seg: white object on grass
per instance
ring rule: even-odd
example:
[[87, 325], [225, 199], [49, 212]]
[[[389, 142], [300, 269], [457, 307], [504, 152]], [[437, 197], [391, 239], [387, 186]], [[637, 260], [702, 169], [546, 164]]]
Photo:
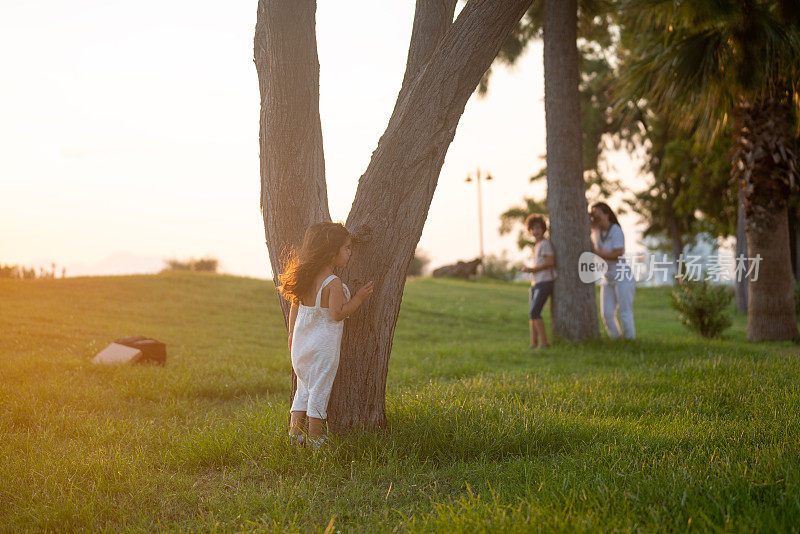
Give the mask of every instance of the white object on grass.
[[99, 353], [92, 359], [92, 363], [112, 364], [134, 362], [142, 356], [142, 352], [137, 349], [116, 343], [112, 343]]

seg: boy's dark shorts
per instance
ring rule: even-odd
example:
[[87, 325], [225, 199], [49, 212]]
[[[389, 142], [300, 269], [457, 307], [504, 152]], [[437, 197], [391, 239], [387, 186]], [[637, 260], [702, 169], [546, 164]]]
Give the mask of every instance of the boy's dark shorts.
[[554, 281], [547, 281], [545, 282], [539, 282], [530, 288], [530, 304], [529, 319], [541, 319], [541, 312], [547, 300], [553, 292]]

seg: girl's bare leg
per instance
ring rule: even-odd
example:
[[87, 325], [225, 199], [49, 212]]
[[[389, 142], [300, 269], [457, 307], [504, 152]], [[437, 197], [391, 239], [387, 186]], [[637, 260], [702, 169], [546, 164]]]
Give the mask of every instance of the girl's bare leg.
[[538, 344], [538, 335], [535, 324], [535, 320], [531, 319], [529, 320], [530, 338], [530, 346], [535, 348]]
[[303, 435], [304, 433], [306, 421], [306, 411], [291, 411], [289, 435]]
[[543, 319], [536, 319], [532, 321], [534, 328], [535, 326], [537, 337], [542, 342], [538, 345], [544, 347], [548, 346], [545, 327]]
[[310, 438], [319, 438], [324, 436], [326, 427], [326, 420], [313, 417], [308, 417], [308, 433]]

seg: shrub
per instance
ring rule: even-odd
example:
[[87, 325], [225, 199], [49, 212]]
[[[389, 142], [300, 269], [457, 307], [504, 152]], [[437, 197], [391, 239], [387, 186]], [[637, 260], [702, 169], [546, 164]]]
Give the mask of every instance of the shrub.
[[[10, 265], [0, 264], [0, 278], [23, 279], [34, 279], [38, 278], [47, 279], [54, 279], [56, 276], [56, 263], [51, 264], [52, 269], [49, 271], [43, 267], [39, 268], [38, 275], [36, 268], [32, 267], [29, 268], [22, 265]], [[62, 267], [62, 278], [65, 278], [66, 269]]]
[[218, 268], [218, 259], [211, 257], [198, 259], [192, 258], [185, 260], [171, 259], [165, 260], [166, 266], [165, 271], [185, 271], [208, 272], [216, 273]]
[[682, 324], [708, 338], [715, 337], [732, 324], [727, 311], [733, 297], [732, 291], [727, 286], [711, 285], [707, 280], [699, 281], [685, 280], [676, 285], [671, 294], [671, 305], [678, 311]]
[[483, 258], [483, 276], [488, 278], [506, 281], [512, 281], [516, 274], [520, 269], [521, 265], [512, 262], [507, 258], [505, 250], [501, 255], [488, 255]]
[[407, 276], [421, 276], [430, 261], [430, 259], [427, 255], [423, 250], [418, 248], [416, 249], [413, 257], [409, 265]]

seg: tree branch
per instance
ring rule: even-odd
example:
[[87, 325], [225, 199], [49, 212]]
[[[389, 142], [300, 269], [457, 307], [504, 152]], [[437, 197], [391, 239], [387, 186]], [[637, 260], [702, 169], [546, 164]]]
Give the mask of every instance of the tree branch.
[[[305, 229], [313, 223], [330, 219], [325, 181], [322, 136], [319, 109], [319, 68], [315, 30], [316, 0], [259, 0], [254, 45], [254, 58], [258, 75], [261, 99], [260, 142], [261, 205], [271, 265], [275, 276], [280, 272], [280, 257], [286, 246], [297, 246], [301, 243]], [[287, 313], [285, 300], [281, 299], [285, 318]]]
[[403, 88], [407, 87], [416, 77], [432, 56], [434, 51], [452, 24], [456, 0], [417, 0], [413, 25], [408, 54], [406, 69], [402, 84]]

